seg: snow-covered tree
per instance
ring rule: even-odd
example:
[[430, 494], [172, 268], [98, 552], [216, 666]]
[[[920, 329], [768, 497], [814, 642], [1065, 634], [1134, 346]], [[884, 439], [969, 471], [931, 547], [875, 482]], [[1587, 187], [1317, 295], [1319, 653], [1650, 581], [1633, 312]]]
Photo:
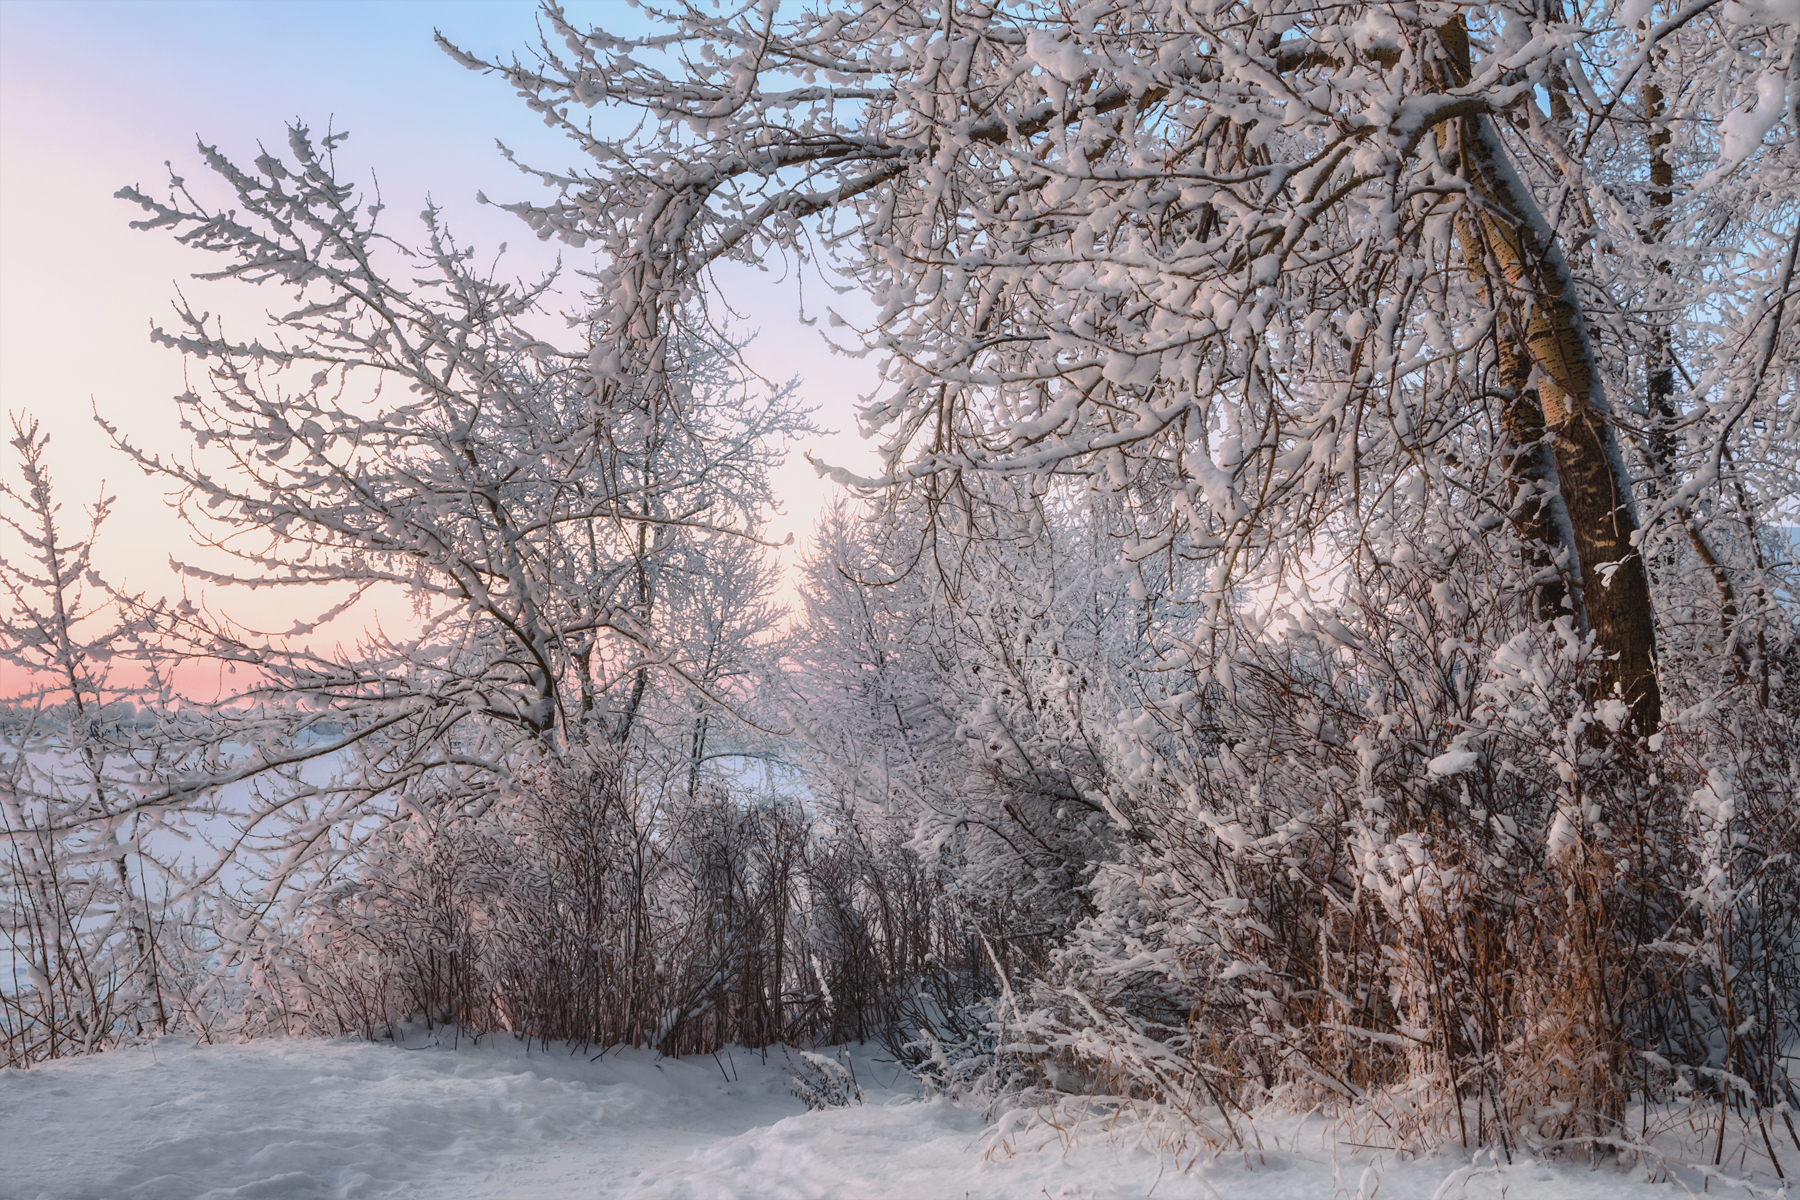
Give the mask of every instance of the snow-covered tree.
[[[1120, 551], [1128, 558], [1182, 531], [1216, 569], [1211, 591], [1221, 606], [1238, 583], [1301, 569], [1325, 524], [1366, 522], [1387, 496], [1421, 486], [1486, 507], [1540, 543], [1547, 617], [1564, 604], [1601, 644], [1600, 691], [1622, 695], [1647, 733], [1660, 715], [1654, 610], [1640, 542], [1664, 538], [1680, 513], [1718, 513], [1741, 482], [1751, 523], [1792, 491], [1739, 460], [1775, 465], [1794, 434], [1785, 396], [1793, 348], [1790, 151], [1761, 144], [1786, 111], [1793, 27], [1775, 10], [1718, 4], [1606, 7], [1193, 4], [1159, 0], [1068, 5], [895, 2], [659, 10], [663, 29], [638, 40], [575, 27], [554, 4], [540, 60], [491, 65], [594, 157], [589, 172], [545, 173], [559, 200], [511, 206], [541, 233], [602, 246], [595, 387], [624, 386], [722, 259], [823, 255], [877, 304], [862, 341], [884, 353], [889, 386], [862, 414], [887, 453], [879, 488], [965, 471], [1156, 479], [1158, 495]], [[594, 105], [632, 106], [646, 115], [634, 140], [602, 137], [581, 116]], [[1727, 574], [1755, 573], [1755, 534], [1737, 534]], [[1728, 640], [1754, 643], [1748, 602], [1731, 604]], [[1667, 483], [1640, 525], [1638, 482], [1649, 470]], [[1694, 169], [1677, 195], [1668, 179], [1675, 162]], [[1688, 387], [1674, 395], [1667, 372], [1679, 364]]]
[[[177, 398], [197, 453], [179, 457], [119, 442], [140, 466], [178, 485], [181, 511], [203, 545], [241, 564], [235, 571], [183, 566], [190, 578], [233, 588], [337, 588], [330, 611], [264, 638], [184, 604], [171, 611], [171, 644], [184, 656], [211, 655], [244, 674], [243, 701], [305, 707], [334, 731], [296, 747], [286, 725], [282, 750], [260, 745], [243, 772], [267, 770], [274, 761], [364, 749], [362, 795], [429, 778], [434, 789], [502, 770], [507, 746], [629, 739], [649, 692], [709, 693], [726, 672], [720, 640], [753, 641], [766, 619], [721, 633], [705, 588], [716, 550], [754, 543], [771, 496], [766, 472], [805, 423], [786, 388], [766, 393], [728, 373], [719, 344], [691, 336], [670, 344], [660, 389], [595, 396], [582, 352], [558, 350], [538, 336], [549, 279], [522, 286], [483, 270], [428, 207], [423, 248], [411, 249], [377, 230], [382, 210], [338, 178], [332, 161], [341, 133], [318, 143], [296, 126], [286, 160], [265, 152], [247, 172], [206, 146], [206, 165], [232, 190], [234, 208], [211, 210], [178, 178], [167, 201], [127, 188], [121, 193], [151, 214], [139, 227], [164, 228], [222, 261], [203, 277], [292, 289], [269, 329], [242, 341], [183, 299], [176, 330], [154, 334], [205, 370], [205, 383]], [[411, 601], [412, 619], [361, 629], [354, 650], [325, 651], [307, 641], [316, 628], [382, 590]], [[770, 585], [734, 548], [731, 584], [753, 611]]]
[[772, 665], [774, 575], [760, 530], [774, 502], [768, 472], [808, 423], [789, 386], [770, 386], [733, 368], [729, 341], [691, 325], [661, 344], [660, 374], [639, 388], [594, 392], [585, 349], [595, 330], [577, 320], [578, 347], [560, 350], [546, 339], [554, 280], [506, 281], [459, 244], [428, 205], [417, 247], [385, 233], [383, 205], [342, 180], [334, 161], [344, 134], [318, 139], [296, 125], [282, 154], [264, 152], [245, 170], [211, 146], [200, 152], [227, 205], [210, 207], [205, 186], [174, 177], [164, 199], [127, 187], [120, 194], [215, 265], [198, 278], [253, 284], [281, 294], [263, 329], [230, 330], [183, 294], [173, 327], [152, 334], [187, 357], [196, 378], [177, 403], [193, 449], [174, 454], [113, 433], [131, 462], [168, 482], [206, 559], [179, 566], [196, 584], [243, 599], [270, 588], [312, 615], [274, 631], [200, 603], [119, 596], [150, 691], [172, 698], [175, 672], [213, 663], [228, 686], [204, 711], [190, 701], [183, 755], [120, 796], [112, 821], [189, 813], [216, 854], [193, 851], [178, 894], [207, 896], [215, 911], [213, 952], [244, 969], [216, 973], [216, 986], [288, 994], [281, 937], [309, 912], [300, 899], [358, 869], [366, 846], [396, 820], [480, 818], [534, 762], [570, 755], [681, 757], [689, 790], [701, 793], [701, 766], [770, 727], [754, 714], [756, 674]]
[[[426, 212], [422, 247], [396, 243], [303, 128], [247, 171], [206, 150], [235, 207], [125, 193], [236, 278], [298, 297], [246, 341], [183, 302], [167, 340], [204, 365], [206, 384], [180, 400], [198, 447], [190, 460], [121, 445], [177, 485], [201, 540], [241, 564], [196, 578], [412, 597], [412, 617], [326, 653], [314, 621], [264, 636], [185, 604], [129, 603], [148, 658], [207, 655], [247, 680], [179, 767], [135, 789], [115, 815], [164, 811], [231, 780], [251, 784], [218, 812], [270, 876], [219, 931], [276, 1024], [369, 1028], [414, 1004], [484, 1028], [700, 1048], [726, 1037], [882, 1035], [946, 1085], [1142, 1106], [1185, 1138], [1242, 1140], [1241, 1113], [1266, 1101], [1360, 1107], [1417, 1147], [1447, 1136], [1539, 1151], [1628, 1145], [1627, 1097], [1706, 1091], [1766, 1134], [1792, 1094], [1800, 898], [1793, 884], [1796, 687], [1792, 518], [1796, 485], [1796, 24], [1789, 6], [1729, 2], [1493, 5], [859, 0], [719, 9], [680, 3], [644, 38], [576, 28], [553, 2], [534, 61], [487, 62], [592, 161], [536, 176], [556, 198], [507, 206], [543, 236], [598, 250], [572, 348], [544, 333], [549, 284], [503, 284]], [[805, 427], [781, 389], [758, 390], [707, 318], [713, 265], [786, 255], [874, 302], [840, 349], [881, 357], [884, 383], [859, 412], [883, 462], [870, 478], [819, 465], [866, 503], [822, 525], [780, 687], [811, 767], [813, 806], [733, 792], [707, 761], [760, 750], [781, 622], [758, 532], [773, 452]], [[275, 906], [283, 887], [356, 864], [306, 912]], [[597, 105], [641, 117], [623, 138], [588, 122]], [[305, 939], [257, 941], [299, 920]]]
[[[1772, 526], [1789, 522], [1795, 493], [1796, 24], [1785, 6], [1423, 4], [874, 2], [668, 7], [645, 38], [578, 28], [552, 3], [535, 61], [462, 61], [500, 74], [591, 154], [585, 170], [537, 173], [558, 198], [510, 206], [542, 235], [601, 247], [594, 387], [634, 380], [722, 261], [792, 256], [864, 290], [876, 312], [846, 348], [882, 356], [885, 386], [860, 411], [885, 460], [873, 478], [828, 472], [876, 500], [873, 530], [824, 553], [811, 582], [808, 681], [829, 786], [861, 810], [907, 810], [919, 848], [946, 827], [981, 847], [942, 880], [992, 904], [1029, 858], [1003, 835], [1054, 828], [1016, 813], [1022, 781], [1100, 796], [1122, 835], [1084, 845], [1069, 866], [1089, 906], [1029, 995], [991, 1012], [1046, 1077], [1172, 1105], [1229, 1139], [1232, 1107], [1284, 1092], [1355, 1104], [1407, 1094], [1411, 1129], [1510, 1139], [1538, 1108], [1527, 1139], [1618, 1138], [1629, 1055], [1642, 1049], [1691, 1082], [1720, 1067], [1698, 1046], [1729, 1028], [1720, 979], [1756, 992], [1772, 1027], [1794, 1028], [1792, 896], [1749, 864], [1793, 853], [1795, 828], [1772, 795], [1710, 778], [1785, 778], [1778, 750], [1747, 759], [1734, 742], [1790, 727], [1794, 628]], [[1051, 561], [1158, 596], [1129, 643], [1099, 639], [1083, 664], [1118, 707], [1082, 730], [1060, 720], [1016, 652], [1060, 601], [1080, 592]], [[1683, 897], [1709, 877], [1725, 825], [1742, 838], [1741, 887], [1699, 924]], [[1774, 1033], [1735, 1060], [1754, 1107], [1784, 1094]], [[586, 122], [596, 105], [641, 113], [631, 137], [605, 137]], [[1725, 944], [1704, 983], [1668, 958]], [[1723, 932], [1755, 909], [1759, 951]], [[1706, 724], [1722, 702], [1749, 706], [1730, 731]]]

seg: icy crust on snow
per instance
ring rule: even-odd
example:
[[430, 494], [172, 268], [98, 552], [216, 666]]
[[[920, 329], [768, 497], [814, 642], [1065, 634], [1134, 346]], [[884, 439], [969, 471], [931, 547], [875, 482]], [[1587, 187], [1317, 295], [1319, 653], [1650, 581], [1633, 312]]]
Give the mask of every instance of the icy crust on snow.
[[377, 1197], [471, 1200], [841, 1198], [1109, 1200], [1150, 1195], [1178, 1200], [1355, 1200], [1449, 1200], [1506, 1196], [1556, 1200], [1663, 1200], [1682, 1193], [1628, 1174], [1522, 1162], [1501, 1170], [1445, 1157], [1401, 1163], [1332, 1145], [1324, 1122], [1292, 1123], [1274, 1134], [1287, 1148], [1193, 1164], [1088, 1132], [1073, 1142], [1041, 1123], [1002, 1137], [970, 1111], [942, 1099], [921, 1100], [911, 1082], [864, 1054], [855, 1060], [867, 1104], [807, 1113], [787, 1090], [798, 1058], [738, 1050], [714, 1059], [672, 1060], [629, 1051], [592, 1062], [587, 1054], [526, 1053], [514, 1044], [451, 1047], [292, 1040], [205, 1048], [167, 1039], [155, 1045], [0, 1074], [0, 1196], [10, 1200], [221, 1200], [228, 1197], [298, 1200]]

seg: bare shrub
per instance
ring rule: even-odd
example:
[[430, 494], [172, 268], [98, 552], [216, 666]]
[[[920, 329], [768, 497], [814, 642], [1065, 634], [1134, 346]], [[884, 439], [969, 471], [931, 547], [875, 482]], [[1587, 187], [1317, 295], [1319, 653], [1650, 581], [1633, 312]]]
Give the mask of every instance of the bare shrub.
[[86, 527], [70, 530], [55, 496], [45, 454], [50, 440], [29, 417], [13, 416], [11, 446], [17, 455], [18, 481], [0, 480], [0, 666], [13, 692], [0, 710], [0, 1065], [19, 1066], [95, 1050], [172, 1027], [188, 1003], [194, 957], [180, 939], [182, 909], [167, 902], [180, 889], [151, 844], [166, 828], [160, 816], [137, 808], [141, 788], [165, 777], [184, 760], [187, 732], [172, 718], [136, 707], [144, 691], [112, 679], [112, 661], [140, 631], [113, 606], [116, 595], [94, 570], [93, 548], [112, 507], [104, 492], [86, 511]]
[[288, 944], [299, 1027], [375, 1034], [413, 1016], [477, 1036], [496, 1032], [583, 1045], [644, 1044], [671, 1054], [709, 1052], [725, 1045], [820, 1040], [856, 1024], [864, 994], [855, 990], [855, 944], [841, 917], [851, 906], [829, 870], [815, 871], [812, 822], [796, 803], [778, 796], [734, 794], [717, 779], [688, 790], [688, 763], [606, 747], [581, 751], [520, 773], [505, 801], [484, 813], [404, 822], [373, 845], [356, 878], [338, 887]]

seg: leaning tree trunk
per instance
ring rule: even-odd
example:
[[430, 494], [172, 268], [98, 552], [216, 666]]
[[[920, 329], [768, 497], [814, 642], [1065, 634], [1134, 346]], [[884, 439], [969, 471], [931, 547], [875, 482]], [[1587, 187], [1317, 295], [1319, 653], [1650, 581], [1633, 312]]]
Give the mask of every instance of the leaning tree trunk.
[[[1485, 115], [1459, 120], [1460, 161], [1483, 245], [1477, 251], [1465, 246], [1465, 258], [1501, 271], [1489, 294], [1510, 294], [1526, 307], [1520, 336], [1524, 355], [1534, 369], [1544, 428], [1551, 437], [1560, 493], [1567, 510], [1580, 568], [1581, 604], [1604, 659], [1601, 668], [1601, 695], [1621, 694], [1639, 731], [1652, 733], [1660, 724], [1661, 701], [1655, 661], [1655, 626], [1646, 567], [1635, 543], [1637, 525], [1629, 484], [1604, 407], [1593, 358], [1566, 263], [1554, 232], [1509, 162], [1497, 131]], [[1439, 30], [1454, 83], [1470, 78], [1467, 26], [1459, 15]]]
[[1485, 281], [1499, 272], [1490, 257], [1479, 223], [1465, 211], [1456, 220], [1457, 237], [1468, 271], [1479, 285], [1482, 302], [1496, 308], [1495, 343], [1495, 376], [1503, 394], [1501, 424], [1507, 445], [1502, 465], [1511, 503], [1510, 521], [1527, 549], [1528, 561], [1537, 572], [1534, 588], [1537, 617], [1548, 621], [1568, 609], [1579, 611], [1580, 591], [1567, 585], [1580, 570], [1572, 526], [1562, 499], [1555, 460], [1547, 444], [1542, 409], [1531, 380], [1531, 362], [1524, 352], [1520, 318], [1504, 295], [1497, 296]]

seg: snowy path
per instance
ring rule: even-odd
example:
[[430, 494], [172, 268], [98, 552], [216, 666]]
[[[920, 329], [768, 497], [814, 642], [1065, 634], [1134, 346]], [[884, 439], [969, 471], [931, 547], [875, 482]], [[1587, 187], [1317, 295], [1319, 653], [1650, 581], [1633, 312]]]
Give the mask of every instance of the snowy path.
[[[23, 1071], [0, 1071], [0, 1200], [318, 1200], [373, 1197], [467, 1200], [822, 1198], [1110, 1200], [1151, 1194], [1173, 1200], [1351, 1200], [1379, 1184], [1379, 1200], [1430, 1200], [1460, 1164], [1451, 1158], [1405, 1163], [1346, 1160], [1334, 1168], [1330, 1149], [1270, 1152], [1252, 1168], [1227, 1160], [1182, 1173], [1152, 1153], [1102, 1144], [983, 1158], [983, 1123], [947, 1101], [918, 1101], [904, 1077], [885, 1089], [860, 1066], [869, 1104], [810, 1114], [786, 1092], [791, 1069], [781, 1056], [734, 1053], [722, 1071], [710, 1058], [676, 1061], [633, 1052], [592, 1063], [586, 1057], [522, 1052], [513, 1046], [408, 1049], [355, 1042], [268, 1042], [244, 1046], [194, 1047], [169, 1038], [157, 1045]], [[1441, 1200], [1508, 1196], [1515, 1200], [1671, 1200], [1684, 1192], [1613, 1172], [1522, 1164], [1444, 1188]]]

